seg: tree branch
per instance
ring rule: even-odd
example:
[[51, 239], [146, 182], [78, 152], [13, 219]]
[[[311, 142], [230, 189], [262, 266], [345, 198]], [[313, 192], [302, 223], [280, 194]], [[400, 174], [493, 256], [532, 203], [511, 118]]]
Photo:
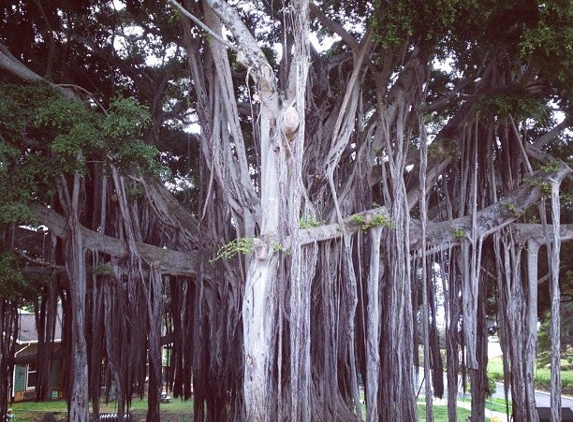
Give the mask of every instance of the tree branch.
[[0, 68], [4, 69], [27, 82], [32, 83], [47, 82], [54, 88], [73, 101], [77, 101], [82, 99], [73, 90], [60, 85], [49, 82], [41, 76], [35, 73], [21, 62], [14, 56], [11, 54], [4, 44], [0, 43]]
[[[143, 260], [154, 267], [154, 269], [164, 274], [187, 276], [191, 277], [196, 275], [198, 259], [198, 253], [194, 252], [183, 252], [171, 250], [141, 242], [135, 242], [136, 247]], [[91, 250], [95, 250], [116, 257], [129, 257], [129, 252], [128, 247], [124, 241], [114, 237], [104, 235], [91, 230], [83, 226], [80, 226], [83, 240], [83, 247]], [[32, 206], [32, 214], [37, 220], [46, 226], [56, 236], [60, 238], [67, 236], [66, 220], [65, 217], [49, 208], [37, 205]], [[203, 274], [204, 278], [208, 279], [212, 278], [207, 274]]]
[[[521, 216], [523, 212], [536, 203], [541, 198], [543, 185], [553, 180], [563, 180], [572, 170], [562, 162], [558, 169], [552, 172], [538, 171], [524, 181], [520, 187], [513, 194], [478, 212], [476, 217], [477, 227], [477, 237], [486, 236], [498, 230], [511, 223]], [[318, 242], [341, 237], [343, 233], [353, 234], [361, 230], [362, 225], [355, 222], [360, 221], [367, 221], [379, 215], [383, 216], [390, 221], [391, 217], [385, 206], [346, 217], [341, 224], [333, 224], [300, 230], [297, 240], [304, 244]], [[439, 222], [427, 222], [427, 247], [457, 243], [472, 231], [472, 216], [466, 216], [456, 219]], [[410, 250], [421, 247], [421, 232], [419, 222], [411, 219], [410, 236]], [[569, 226], [564, 226], [564, 234], [569, 237]]]
[[351, 48], [355, 54], [360, 54], [360, 45], [358, 41], [351, 35], [346, 31], [342, 25], [334, 21], [327, 17], [319, 7], [315, 3], [309, 3], [311, 13], [316, 16], [321, 23], [331, 31], [342, 38]]
[[97, 55], [123, 72], [131, 78], [141, 92], [148, 98], [153, 99], [155, 88], [154, 83], [147, 74], [135, 71], [129, 62], [121, 59], [113, 54], [103, 49], [90, 39], [78, 34], [74, 34], [71, 38], [75, 41], [83, 45], [93, 51]]
[[[517, 219], [531, 206], [537, 203], [544, 193], [542, 191], [545, 185], [557, 180], [563, 180], [572, 170], [566, 165], [562, 163], [557, 170], [550, 172], [541, 170], [534, 173], [519, 186], [513, 194], [478, 212], [475, 216], [477, 237], [484, 237], [504, 227]], [[471, 215], [455, 219], [436, 223], [428, 223], [427, 237], [428, 247], [456, 243], [471, 234], [473, 227]], [[421, 243], [419, 223], [412, 221], [410, 232], [410, 249], [417, 249]]]
[[272, 69], [266, 57], [259, 46], [256, 40], [237, 13], [227, 2], [219, 0], [205, 0], [219, 18], [224, 25], [229, 29], [236, 39], [239, 45], [239, 52], [237, 60], [247, 67], [252, 68], [258, 72], [262, 72], [264, 68]]
[[573, 116], [567, 116], [564, 120], [544, 135], [538, 138], [533, 144], [535, 148], [540, 148], [552, 140], [557, 136], [565, 129], [571, 127], [573, 123]]
[[[522, 224], [518, 223], [513, 225], [515, 233], [515, 237], [518, 242], [524, 243], [528, 240], [534, 240], [541, 245], [546, 243], [545, 233], [546, 233], [544, 226], [541, 224]], [[559, 235], [562, 241], [566, 241], [573, 240], [573, 224], [561, 224]], [[548, 226], [549, 234], [551, 237], [553, 234], [553, 230], [551, 226]]]
[[31, 70], [10, 53], [4, 44], [0, 43], [0, 66], [14, 75], [28, 82], [39, 82], [44, 81], [44, 78]]
[[213, 31], [199, 19], [192, 14], [184, 8], [181, 4], [174, 0], [167, 0], [171, 3], [183, 13], [187, 17], [204, 30], [211, 36], [218, 41], [230, 49], [234, 51], [238, 51], [238, 48], [223, 38]]
[[[514, 194], [478, 212], [476, 220], [478, 224], [478, 236], [487, 236], [516, 220], [520, 214], [540, 199], [541, 195], [540, 184], [551, 178], [563, 179], [571, 170], [563, 164], [557, 171], [550, 173], [539, 171], [521, 185]], [[302, 245], [340, 238], [344, 232], [351, 235], [365, 228], [377, 218], [382, 217], [391, 225], [391, 218], [386, 207], [380, 207], [346, 217], [343, 221], [344, 228], [338, 223], [300, 230], [296, 239]], [[181, 252], [139, 242], [136, 243], [137, 248], [144, 260], [165, 274], [195, 277], [199, 258], [197, 252]], [[435, 223], [427, 222], [427, 247], [458, 243], [463, 234], [471, 233], [472, 225], [471, 215], [456, 219]], [[98, 251], [116, 257], [125, 257], [130, 254], [123, 240], [100, 234], [81, 225], [85, 248]], [[48, 227], [53, 234], [61, 238], [66, 236], [66, 222], [64, 217], [47, 207], [33, 206], [32, 211], [37, 220]], [[523, 241], [532, 238], [541, 243], [546, 243], [542, 226], [538, 224], [515, 224], [517, 238]], [[416, 249], [421, 243], [419, 222], [411, 220], [410, 250]], [[560, 234], [563, 240], [573, 240], [573, 225], [562, 225]], [[288, 239], [284, 247], [288, 248], [293, 239]], [[208, 273], [203, 275], [207, 280], [211, 278]]]

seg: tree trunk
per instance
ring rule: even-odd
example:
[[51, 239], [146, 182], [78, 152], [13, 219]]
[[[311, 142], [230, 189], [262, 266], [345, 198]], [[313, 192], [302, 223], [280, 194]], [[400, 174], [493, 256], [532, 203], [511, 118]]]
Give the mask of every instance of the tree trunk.
[[367, 414], [365, 419], [369, 422], [374, 422], [379, 420], [378, 406], [378, 393], [380, 366], [380, 299], [379, 295], [380, 283], [380, 255], [382, 228], [378, 227], [370, 229], [370, 267], [368, 272], [367, 289], [366, 354], [366, 383], [365, 387], [366, 399], [366, 408]]
[[[68, 209], [68, 224], [69, 236], [66, 240], [66, 267], [70, 283], [71, 317], [71, 340], [72, 344], [71, 385], [69, 400], [69, 422], [84, 422], [89, 420], [89, 410], [87, 345], [85, 336], [86, 330], [86, 288], [87, 284], [85, 254], [83, 247], [83, 240], [79, 216], [80, 175], [76, 173], [74, 177], [74, 181]], [[64, 183], [64, 194], [66, 194], [66, 184]]]
[[272, 351], [276, 332], [275, 322], [276, 314], [276, 289], [278, 258], [277, 254], [272, 252], [270, 245], [261, 244], [257, 253], [257, 257], [252, 260], [247, 277], [243, 308], [244, 354], [244, 380], [245, 420], [254, 422], [273, 421], [271, 410], [271, 383], [270, 376]]
[[5, 298], [0, 298], [0, 395], [0, 415], [6, 415], [7, 407], [12, 398], [12, 377], [14, 365], [13, 360], [15, 350], [16, 340], [18, 337], [19, 326], [18, 313], [18, 303]]
[[162, 319], [162, 302], [163, 298], [162, 281], [162, 277], [157, 271], [152, 268], [150, 272], [149, 283], [147, 290], [148, 330], [148, 349], [149, 371], [148, 394], [148, 408], [146, 422], [155, 422], [160, 420], [160, 398], [163, 386], [162, 373], [161, 335]]
[[524, 422], [538, 422], [538, 415], [535, 397], [535, 387], [534, 376], [537, 353], [538, 308], [538, 261], [539, 243], [534, 240], [530, 240], [527, 244], [527, 279], [528, 298], [526, 306], [527, 310], [527, 337], [525, 342], [524, 367], [526, 384], [523, 386], [525, 393], [526, 401], [524, 410], [526, 413]]
[[447, 372], [448, 408], [448, 420], [451, 422], [457, 422], [457, 395], [459, 387], [460, 351], [459, 324], [461, 312], [460, 311], [460, 272], [458, 260], [452, 256], [453, 248], [448, 251], [449, 260], [443, 263], [448, 270], [446, 274], [448, 275], [447, 280], [444, 284], [446, 287], [444, 296], [446, 308], [446, 348]]
[[550, 290], [551, 304], [551, 321], [550, 325], [551, 341], [551, 422], [557, 422], [561, 421], [562, 402], [561, 397], [562, 388], [561, 381], [561, 326], [560, 305], [561, 297], [559, 281], [560, 263], [560, 252], [561, 240], [559, 236], [560, 230], [560, 214], [559, 181], [554, 181], [551, 185], [551, 203], [552, 237], [547, 233], [545, 238], [552, 240], [547, 245], [548, 257], [551, 274]]

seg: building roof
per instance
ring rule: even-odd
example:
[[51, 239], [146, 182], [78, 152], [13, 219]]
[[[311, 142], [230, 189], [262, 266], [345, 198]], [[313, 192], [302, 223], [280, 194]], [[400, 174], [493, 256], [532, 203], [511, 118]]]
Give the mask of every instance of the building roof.
[[[38, 342], [38, 334], [36, 326], [35, 314], [27, 311], [19, 311], [19, 330], [17, 342], [20, 344], [26, 344]], [[54, 341], [61, 341], [62, 335], [62, 310], [59, 306], [56, 319]]]

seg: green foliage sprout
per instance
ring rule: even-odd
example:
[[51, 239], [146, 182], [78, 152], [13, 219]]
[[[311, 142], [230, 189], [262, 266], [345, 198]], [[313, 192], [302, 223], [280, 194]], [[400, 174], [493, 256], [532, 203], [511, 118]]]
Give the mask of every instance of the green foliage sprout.
[[284, 247], [278, 242], [273, 241], [271, 244], [272, 247], [275, 252], [284, 252], [286, 251]]
[[245, 237], [241, 237], [243, 238], [238, 238], [227, 243], [221, 247], [214, 258], [209, 262], [214, 262], [221, 259], [230, 259], [237, 255], [241, 253], [246, 254], [253, 252], [253, 238]]
[[547, 173], [552, 173], [556, 172], [560, 169], [561, 165], [560, 161], [555, 160], [553, 160], [541, 166], [540, 165], [540, 170], [541, 170]]
[[101, 265], [94, 266], [92, 269], [92, 274], [96, 276], [110, 276], [114, 275], [114, 272], [112, 267], [108, 264], [99, 264]]
[[511, 202], [508, 202], [504, 205], [517, 217], [519, 217], [524, 213], [520, 211], [515, 203]]
[[19, 266], [19, 258], [15, 253], [8, 251], [2, 251], [0, 254], [0, 299], [4, 299], [14, 301], [33, 298], [36, 294], [34, 289], [28, 282], [22, 273]]
[[534, 181], [532, 184], [540, 190], [540, 192], [543, 196], [547, 196], [551, 194], [551, 185], [549, 182], [543, 181]]
[[311, 216], [312, 217], [302, 219], [302, 217], [300, 221], [300, 228], [303, 229], [309, 229], [314, 227], [318, 227], [324, 224], [324, 221], [320, 221]]
[[351, 220], [354, 224], [359, 225], [362, 231], [366, 231], [371, 228], [381, 226], [391, 229], [394, 228], [393, 222], [386, 216], [382, 214], [376, 214], [371, 220], [367, 220], [364, 215], [356, 214], [351, 216]]

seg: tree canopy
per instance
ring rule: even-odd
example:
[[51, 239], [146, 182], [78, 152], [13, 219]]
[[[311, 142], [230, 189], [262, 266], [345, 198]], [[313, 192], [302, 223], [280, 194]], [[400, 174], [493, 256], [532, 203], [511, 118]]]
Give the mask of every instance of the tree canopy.
[[[166, 387], [177, 397], [192, 398], [195, 421], [331, 420], [416, 421], [417, 365], [424, 367], [427, 421], [432, 420], [432, 396], [447, 395], [450, 421], [454, 421], [459, 375], [472, 383], [472, 421], [483, 421], [487, 357], [487, 318], [493, 311], [499, 319], [507, 389], [511, 391], [515, 420], [536, 421], [533, 378], [539, 317], [550, 316], [553, 421], [560, 416], [560, 301], [570, 293], [572, 218], [571, 161], [573, 6], [569, 0], [534, 1], [386, 0], [341, 2], [275, 1], [27, 1], [13, 0], [0, 5], [0, 306], [3, 327], [0, 345], [0, 415], [8, 399], [18, 306], [34, 303], [42, 335], [37, 397], [48, 398], [53, 334], [50, 324], [58, 306], [63, 306], [67, 397], [71, 421], [87, 421], [90, 401], [97, 414], [102, 383], [116, 390], [122, 415], [136, 393], [149, 395], [148, 422], [159, 420], [159, 396]], [[441, 355], [438, 304], [445, 309], [446, 360]], [[168, 366], [162, 364], [162, 348], [169, 350]]]

